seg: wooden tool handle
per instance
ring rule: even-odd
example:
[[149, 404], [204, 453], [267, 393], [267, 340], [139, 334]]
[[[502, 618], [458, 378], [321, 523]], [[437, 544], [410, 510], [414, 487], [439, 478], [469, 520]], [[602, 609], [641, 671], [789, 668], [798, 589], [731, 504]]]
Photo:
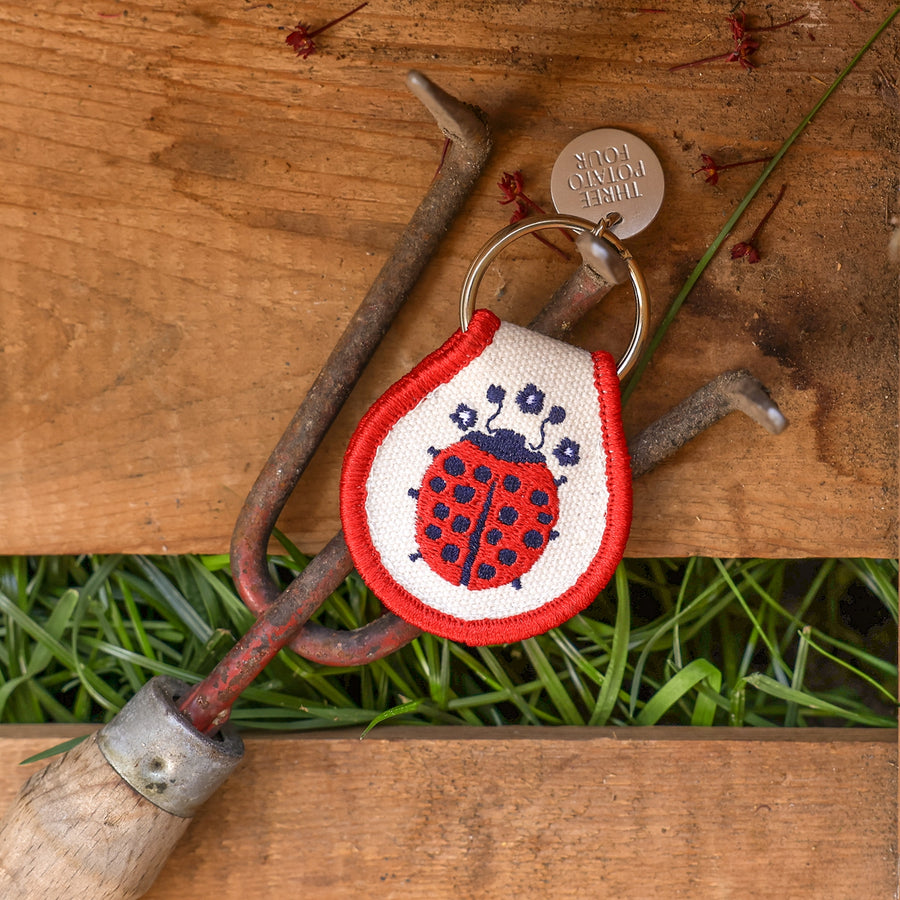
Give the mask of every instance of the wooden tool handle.
[[139, 794], [119, 776], [100, 751], [95, 734], [30, 778], [24, 785], [0, 826], [0, 897], [28, 900], [140, 898], [150, 887], [191, 820], [166, 812]]
[[176, 700], [188, 692], [188, 685], [161, 675], [146, 683], [107, 726], [30, 778], [23, 786], [13, 806], [0, 824], [0, 898], [19, 900], [128, 900], [142, 896], [150, 887], [199, 806], [215, 792], [242, 759], [243, 745], [237, 733], [225, 725], [214, 738], [200, 732], [177, 709]]

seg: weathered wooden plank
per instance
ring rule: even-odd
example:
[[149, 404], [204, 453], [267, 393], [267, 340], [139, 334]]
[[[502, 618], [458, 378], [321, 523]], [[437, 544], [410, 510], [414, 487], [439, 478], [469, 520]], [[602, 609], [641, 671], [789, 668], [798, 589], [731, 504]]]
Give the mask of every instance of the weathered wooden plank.
[[[377, 728], [364, 742], [354, 734], [322, 733], [299, 736], [247, 736], [246, 762], [196, 818], [148, 898], [309, 896], [317, 898], [468, 897], [713, 897], [770, 896], [805, 898], [889, 897], [897, 890], [896, 828], [897, 768], [896, 734], [870, 730], [592, 729]], [[71, 734], [75, 728], [2, 726], [0, 730], [0, 802], [6, 804], [33, 767], [17, 767], [18, 760]]]
[[[729, 0], [673, 0], [649, 11], [620, 0], [587, 10], [573, 4], [377, 2], [322, 37], [320, 53], [303, 62], [283, 42], [297, 15], [320, 24], [340, 11], [331, 4], [148, 2], [0, 2], [2, 113], [0, 120], [0, 285], [4, 312], [0, 402], [0, 552], [223, 551], [245, 491], [433, 176], [442, 139], [402, 82], [413, 65], [489, 113], [498, 144], [487, 175], [303, 481], [282, 525], [303, 548], [317, 548], [337, 527], [336, 484], [340, 457], [353, 424], [377, 394], [455, 328], [455, 300], [468, 260], [508, 215], [494, 184], [504, 170], [522, 169], [534, 200], [549, 205], [549, 172], [558, 151], [576, 134], [606, 124], [635, 131], [656, 148], [667, 177], [667, 198], [658, 220], [631, 244], [651, 284], [657, 318], [760, 169], [731, 169], [714, 188], [693, 174], [705, 152], [724, 162], [773, 153], [893, 4], [885, 0], [810, 5], [804, 21], [763, 35], [752, 74], [729, 62], [671, 72], [672, 64], [729, 50]], [[762, 237], [763, 261], [752, 266], [719, 254], [684, 309], [626, 414], [631, 433], [724, 369], [747, 365], [769, 385], [793, 426], [777, 440], [733, 416], [637, 486], [631, 554], [892, 555], [896, 552], [897, 290], [886, 252], [896, 200], [898, 32], [893, 26], [827, 105], [752, 206], [733, 239], [746, 239], [783, 182], [788, 192]], [[481, 301], [511, 319], [525, 322], [569, 269], [534, 240], [509, 250], [484, 285]], [[620, 347], [630, 300], [623, 291], [574, 334], [581, 345]], [[778, 23], [799, 14], [795, 3], [746, 9], [751, 21]]]

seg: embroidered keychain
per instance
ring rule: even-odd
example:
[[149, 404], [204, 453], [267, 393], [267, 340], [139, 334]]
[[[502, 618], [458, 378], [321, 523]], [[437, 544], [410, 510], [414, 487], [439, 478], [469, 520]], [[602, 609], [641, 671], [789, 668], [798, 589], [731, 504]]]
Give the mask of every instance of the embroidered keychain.
[[[358, 573], [388, 609], [423, 630], [472, 645], [516, 641], [544, 632], [584, 609], [607, 583], [623, 554], [631, 520], [631, 481], [628, 454], [621, 420], [619, 382], [637, 359], [647, 331], [649, 312], [644, 280], [631, 255], [606, 226], [570, 216], [551, 216], [519, 222], [496, 234], [479, 253], [464, 282], [460, 304], [461, 329], [386, 392], [363, 417], [348, 446], [341, 478], [341, 514], [346, 540]], [[636, 324], [630, 345], [618, 366], [607, 352], [590, 352], [500, 320], [486, 309], [472, 313], [475, 292], [490, 262], [502, 249], [522, 235], [554, 226], [608, 241], [627, 264], [636, 301]]]

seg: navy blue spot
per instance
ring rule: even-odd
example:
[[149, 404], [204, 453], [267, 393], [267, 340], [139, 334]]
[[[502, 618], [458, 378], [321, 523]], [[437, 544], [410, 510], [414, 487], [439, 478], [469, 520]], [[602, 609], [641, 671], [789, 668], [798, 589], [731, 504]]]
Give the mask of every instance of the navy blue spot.
[[414, 562], [421, 558], [422, 558], [422, 554], [419, 552], [414, 552], [416, 553], [409, 554], [409, 559]]
[[483, 483], [488, 482], [492, 476], [491, 470], [487, 466], [479, 465], [475, 470], [473, 474], [476, 481]]
[[427, 452], [433, 457], [433, 458], [438, 456], [441, 451], [432, 446], [430, 447], [429, 447]]
[[543, 537], [537, 530], [528, 530], [523, 536], [523, 542], [525, 546], [531, 549], [535, 549], [540, 548], [543, 544]]
[[557, 539], [559, 536], [559, 532], [555, 530], [551, 530], [549, 534], [549, 538], [551, 541]]
[[520, 578], [515, 578], [511, 583], [512, 587], [516, 590], [521, 590], [521, 586], [522, 587]]
[[489, 580], [495, 577], [496, 573], [496, 569], [490, 565], [483, 563], [479, 565], [477, 572], [478, 577], [483, 580]]
[[439, 493], [443, 491], [446, 487], [446, 483], [444, 479], [438, 476], [431, 478], [429, 483], [430, 487], [434, 492]]
[[445, 562], [454, 563], [458, 560], [460, 553], [460, 549], [458, 546], [451, 544], [447, 544], [442, 548], [441, 557]]
[[521, 485], [521, 481], [516, 476], [510, 475], [506, 475], [503, 480], [503, 486], [505, 490], [511, 493], [515, 493]]
[[454, 498], [461, 503], [467, 503], [471, 501], [475, 495], [475, 489], [467, 485], [456, 485], [454, 488]]
[[536, 506], [543, 506], [547, 505], [549, 501], [549, 495], [545, 492], [540, 490], [536, 490], [531, 493], [530, 502]]
[[429, 524], [425, 529], [425, 535], [432, 540], [436, 540], [440, 538], [442, 534], [442, 529], [438, 526], [433, 524]]
[[412, 498], [417, 499], [419, 496], [419, 489], [409, 488], [408, 491], [408, 495]]
[[442, 503], [439, 503], [434, 506], [433, 513], [435, 517], [441, 520], [445, 520], [449, 515], [450, 512], [449, 507]]
[[467, 517], [462, 515], [457, 515], [452, 522], [452, 530], [456, 533], [463, 533], [467, 531], [471, 524], [471, 520]]
[[537, 521], [542, 524], [550, 524], [553, 520], [552, 514], [544, 512], [537, 513]]
[[454, 455], [450, 455], [444, 462], [444, 469], [449, 475], [457, 477], [461, 475], [465, 472], [465, 464], [460, 458]]
[[517, 554], [514, 550], [508, 549], [501, 549], [498, 554], [498, 559], [501, 564], [508, 566], [513, 565], [517, 559]]
[[486, 534], [486, 540], [490, 545], [494, 546], [503, 538], [502, 532], [498, 529], [494, 528], [489, 530]]
[[506, 525], [512, 525], [518, 520], [518, 513], [515, 508], [508, 506], [504, 506], [499, 510], [498, 518], [500, 522]]

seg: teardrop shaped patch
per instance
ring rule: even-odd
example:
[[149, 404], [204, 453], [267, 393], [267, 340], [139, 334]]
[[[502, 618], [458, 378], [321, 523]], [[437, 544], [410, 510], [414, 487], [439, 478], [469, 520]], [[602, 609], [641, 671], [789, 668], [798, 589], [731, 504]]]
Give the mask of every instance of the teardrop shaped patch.
[[459, 331], [387, 391], [362, 418], [345, 455], [341, 480], [341, 517], [347, 543], [358, 572], [387, 608], [424, 631], [475, 646], [522, 640], [557, 626], [585, 608], [608, 582], [623, 554], [631, 519], [631, 474], [622, 424], [619, 385], [614, 359], [605, 352], [591, 353], [500, 320], [487, 310], [478, 310], [465, 332]]

